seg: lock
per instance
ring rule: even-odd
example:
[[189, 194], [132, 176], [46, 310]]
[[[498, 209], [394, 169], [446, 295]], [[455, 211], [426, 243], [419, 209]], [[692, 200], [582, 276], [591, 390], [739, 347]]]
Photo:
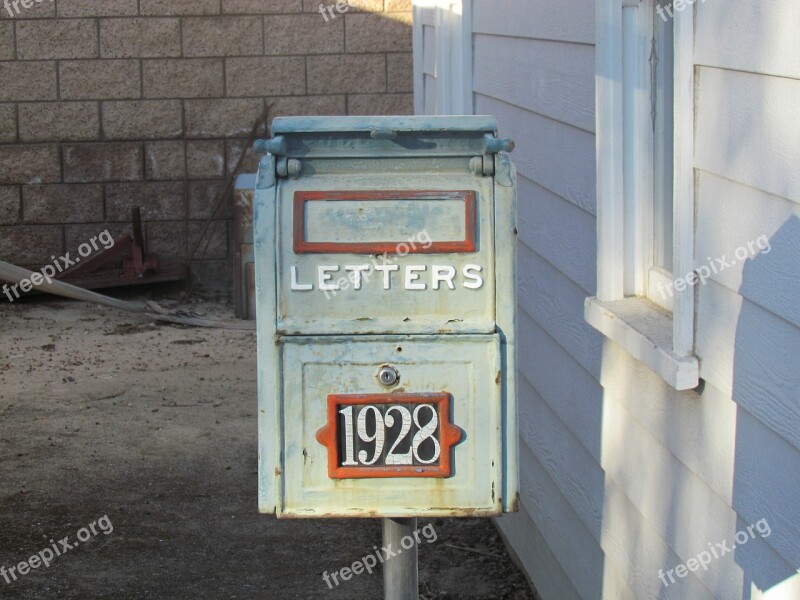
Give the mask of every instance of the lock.
[[399, 374], [397, 370], [390, 366], [386, 365], [381, 367], [377, 375], [377, 378], [380, 384], [386, 387], [391, 387], [397, 384], [399, 380]]

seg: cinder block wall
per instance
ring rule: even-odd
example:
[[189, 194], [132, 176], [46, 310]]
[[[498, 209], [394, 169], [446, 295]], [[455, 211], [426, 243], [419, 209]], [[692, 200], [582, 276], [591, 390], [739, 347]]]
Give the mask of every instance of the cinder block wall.
[[[130, 206], [142, 206], [149, 249], [166, 256], [187, 257], [239, 157], [255, 120], [273, 103], [271, 116], [314, 114], [412, 114], [411, 0], [352, 0], [344, 13], [337, 12], [334, 0], [23, 0], [8, 0], [8, 9], [0, 5], [0, 259], [31, 268], [48, 262], [107, 228], [115, 235], [129, 230]], [[231, 290], [232, 226], [227, 208], [209, 230], [211, 241], [192, 256], [191, 270], [200, 290]], [[321, 15], [319, 5], [334, 6], [334, 17]], [[255, 162], [249, 159], [246, 170], [254, 170]]]

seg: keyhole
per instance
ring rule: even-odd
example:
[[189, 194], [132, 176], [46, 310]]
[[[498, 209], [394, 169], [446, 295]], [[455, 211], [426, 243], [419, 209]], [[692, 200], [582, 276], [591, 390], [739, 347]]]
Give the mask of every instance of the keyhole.
[[384, 366], [379, 370], [378, 375], [378, 380], [380, 384], [386, 387], [390, 387], [396, 384], [399, 379], [399, 375], [396, 369], [390, 366]]

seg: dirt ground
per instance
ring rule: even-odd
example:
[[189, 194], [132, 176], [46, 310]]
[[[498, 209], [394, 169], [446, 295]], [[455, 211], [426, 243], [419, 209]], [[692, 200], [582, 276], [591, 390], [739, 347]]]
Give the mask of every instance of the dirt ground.
[[[381, 572], [359, 575], [330, 590], [321, 577], [324, 572], [338, 571], [382, 544], [379, 520], [278, 520], [256, 512], [256, 346], [254, 333], [161, 325], [112, 309], [47, 298], [36, 298], [11, 304], [0, 302], [0, 568], [0, 599], [308, 599], [312, 598], [381, 599]], [[535, 597], [505, 551], [492, 521], [483, 519], [433, 519], [436, 542], [420, 544], [420, 592], [423, 599], [526, 599]], [[233, 316], [227, 304], [174, 299], [161, 302], [166, 307], [182, 306], [207, 315]], [[16, 565], [39, 553], [50, 565], [40, 564], [23, 576]]]

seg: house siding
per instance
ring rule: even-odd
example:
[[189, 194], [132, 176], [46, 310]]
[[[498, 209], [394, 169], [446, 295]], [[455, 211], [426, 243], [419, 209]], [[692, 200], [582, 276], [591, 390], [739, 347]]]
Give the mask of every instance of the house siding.
[[[780, 0], [766, 6], [741, 0], [723, 3], [707, 3], [697, 6], [695, 47], [697, 103], [696, 114], [697, 261], [726, 254], [733, 261], [735, 250], [762, 236], [769, 240], [769, 252], [748, 257], [713, 275], [710, 283], [699, 289], [696, 346], [706, 384], [735, 404], [736, 420], [731, 476], [724, 499], [743, 523], [767, 518], [773, 533], [737, 561], [757, 589], [769, 591], [766, 597], [800, 597], [800, 582], [795, 574], [800, 564], [800, 383], [800, 268], [800, 175], [794, 165], [800, 164], [800, 65], [800, 13], [795, 2]], [[719, 31], [731, 31], [734, 35], [719, 35]]]
[[[592, 0], [473, 0], [473, 88], [476, 114], [497, 115], [501, 135], [516, 139], [515, 161], [519, 176], [519, 366], [521, 510], [498, 520], [498, 524], [544, 600], [579, 599], [800, 598], [800, 412], [800, 205], [800, 37], [800, 12], [790, 0], [754, 4], [749, 0], [696, 2], [696, 158], [696, 267], [722, 255], [732, 256], [737, 248], [766, 234], [773, 250], [754, 255], [717, 273], [697, 289], [696, 350], [704, 383], [697, 391], [677, 392], [635, 358], [585, 323], [582, 302], [596, 291], [595, 4]], [[665, 588], [657, 574], [674, 568], [763, 518], [768, 521], [772, 534], [758, 537]], [[425, 86], [421, 106], [436, 107]]]

